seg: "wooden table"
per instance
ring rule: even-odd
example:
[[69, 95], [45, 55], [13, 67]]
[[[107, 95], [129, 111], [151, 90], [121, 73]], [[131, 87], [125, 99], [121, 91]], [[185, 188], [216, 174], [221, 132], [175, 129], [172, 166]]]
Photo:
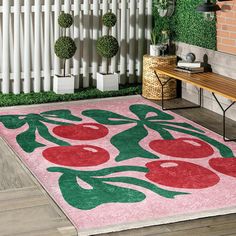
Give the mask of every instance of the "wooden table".
[[[162, 96], [163, 98], [164, 88], [171, 79], [175, 79], [180, 80], [184, 82], [189, 83], [199, 88], [199, 105], [196, 106], [184, 107], [165, 108], [164, 103], [164, 99], [162, 99], [162, 109], [165, 110], [181, 109], [186, 108], [190, 108], [201, 107], [202, 103], [202, 91], [203, 89], [207, 90], [212, 93], [213, 96], [219, 105], [223, 113], [223, 137], [225, 141], [235, 141], [236, 139], [230, 139], [226, 138], [226, 113], [230, 107], [234, 105], [236, 101], [236, 80], [228, 77], [224, 76], [211, 72], [207, 72], [201, 73], [191, 74], [184, 72], [176, 71], [174, 66], [169, 66], [167, 67], [157, 67], [153, 68], [154, 72], [162, 87]], [[216, 95], [220, 95], [233, 101], [225, 110], [220, 102], [216, 96]], [[170, 78], [166, 83], [162, 83], [158, 76], [159, 73], [161, 73], [169, 76]]]

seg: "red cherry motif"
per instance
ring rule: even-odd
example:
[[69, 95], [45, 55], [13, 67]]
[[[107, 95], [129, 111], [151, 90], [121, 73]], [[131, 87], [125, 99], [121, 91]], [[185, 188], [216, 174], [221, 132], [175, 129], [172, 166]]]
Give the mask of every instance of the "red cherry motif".
[[150, 171], [145, 175], [148, 179], [158, 184], [164, 185], [170, 187], [180, 188], [199, 189], [210, 187], [215, 185], [220, 181], [219, 177], [215, 173], [210, 170], [198, 165], [192, 163], [180, 161], [156, 161], [145, 164]]
[[94, 140], [99, 139], [105, 137], [108, 133], [108, 129], [104, 126], [100, 124], [92, 123], [83, 123], [83, 124], [64, 126], [58, 126], [53, 129], [53, 133], [61, 137], [66, 138], [73, 140]]
[[104, 163], [108, 161], [110, 157], [109, 153], [105, 150], [99, 147], [94, 146], [90, 145], [77, 145], [73, 146], [60, 146], [48, 148], [44, 150], [42, 154], [43, 154], [44, 158], [53, 163], [60, 165], [77, 167], [81, 167], [96, 166]]
[[169, 140], [155, 140], [149, 143], [150, 148], [159, 153], [169, 156], [183, 158], [202, 158], [207, 157], [213, 154], [214, 152], [213, 148], [208, 144], [198, 139], [186, 138], [177, 138], [179, 139]]
[[214, 169], [219, 172], [232, 177], [236, 177], [236, 159], [235, 157], [233, 158], [213, 158], [209, 160], [209, 165]]

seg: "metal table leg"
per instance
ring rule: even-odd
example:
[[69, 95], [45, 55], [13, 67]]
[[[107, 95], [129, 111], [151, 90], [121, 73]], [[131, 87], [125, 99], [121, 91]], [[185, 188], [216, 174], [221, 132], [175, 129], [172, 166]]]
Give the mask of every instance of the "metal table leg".
[[202, 105], [202, 88], [200, 88], [199, 95], [199, 105], [191, 106], [180, 107], [176, 107], [166, 108], [164, 105], [164, 88], [167, 83], [173, 79], [174, 78], [169, 78], [168, 80], [163, 83], [162, 82], [155, 70], [155, 74], [161, 86], [161, 104], [162, 110], [172, 110], [185, 109], [200, 108]]
[[236, 138], [230, 138], [230, 139], [226, 137], [226, 113], [229, 109], [230, 108], [235, 104], [235, 101], [230, 104], [225, 110], [216, 96], [215, 93], [212, 93], [213, 96], [220, 107], [223, 113], [223, 137], [224, 141], [236, 141]]

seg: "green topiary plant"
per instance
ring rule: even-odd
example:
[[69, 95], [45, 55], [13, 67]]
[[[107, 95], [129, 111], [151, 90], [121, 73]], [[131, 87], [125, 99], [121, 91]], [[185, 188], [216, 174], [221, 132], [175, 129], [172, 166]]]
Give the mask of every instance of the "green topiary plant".
[[[109, 61], [112, 57], [116, 55], [119, 49], [119, 45], [117, 39], [109, 34], [99, 38], [96, 44], [96, 48], [99, 55], [106, 58], [107, 60], [107, 73], [108, 75], [109, 67]], [[102, 18], [103, 25], [109, 28], [109, 33], [111, 28], [112, 27], [116, 25], [117, 19], [116, 15], [110, 12], [108, 13], [106, 13]]]
[[74, 41], [71, 37], [67, 36], [66, 35], [66, 29], [72, 26], [73, 22], [73, 18], [71, 14], [66, 13], [62, 12], [59, 17], [58, 19], [58, 23], [61, 28], [63, 29], [62, 32], [63, 35], [56, 40], [54, 47], [55, 54], [61, 59], [63, 60], [63, 66], [64, 72], [63, 76], [65, 77], [65, 69], [66, 61], [74, 56], [77, 49], [76, 45]]

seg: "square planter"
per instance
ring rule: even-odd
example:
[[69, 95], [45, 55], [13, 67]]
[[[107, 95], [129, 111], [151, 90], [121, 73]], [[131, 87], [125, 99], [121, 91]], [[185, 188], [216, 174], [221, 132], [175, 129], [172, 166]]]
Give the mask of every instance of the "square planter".
[[64, 77], [64, 76], [55, 75], [54, 77], [53, 84], [53, 91], [57, 94], [69, 94], [74, 93], [74, 77], [73, 75], [69, 75]]
[[119, 74], [116, 73], [112, 74], [105, 74], [97, 73], [97, 89], [104, 92], [105, 91], [118, 91], [119, 89]]

